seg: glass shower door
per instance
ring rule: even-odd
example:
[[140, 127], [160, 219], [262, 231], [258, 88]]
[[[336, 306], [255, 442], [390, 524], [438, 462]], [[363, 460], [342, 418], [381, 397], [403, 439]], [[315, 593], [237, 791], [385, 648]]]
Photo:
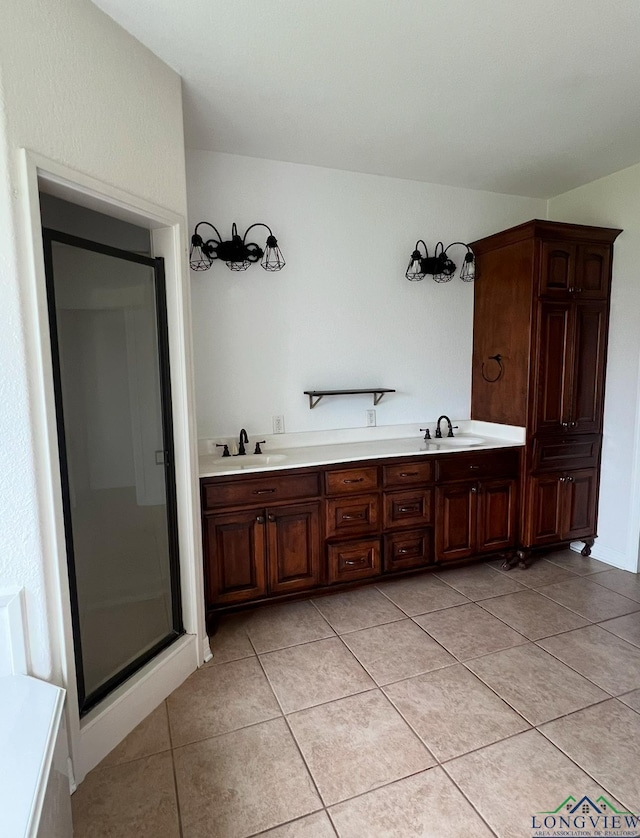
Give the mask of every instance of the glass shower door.
[[80, 709], [86, 712], [182, 633], [177, 536], [177, 525], [165, 291], [162, 260], [131, 253], [46, 229], [44, 239], [66, 540]]

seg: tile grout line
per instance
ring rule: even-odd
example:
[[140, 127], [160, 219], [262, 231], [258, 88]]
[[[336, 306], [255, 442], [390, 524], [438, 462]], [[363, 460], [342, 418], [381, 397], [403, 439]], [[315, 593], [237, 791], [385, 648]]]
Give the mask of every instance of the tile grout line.
[[177, 775], [175, 763], [173, 739], [172, 733], [168, 703], [168, 697], [163, 702], [165, 709], [167, 720], [167, 726], [169, 739], [174, 789], [175, 794], [178, 819], [179, 837], [183, 838], [183, 828], [177, 779]]

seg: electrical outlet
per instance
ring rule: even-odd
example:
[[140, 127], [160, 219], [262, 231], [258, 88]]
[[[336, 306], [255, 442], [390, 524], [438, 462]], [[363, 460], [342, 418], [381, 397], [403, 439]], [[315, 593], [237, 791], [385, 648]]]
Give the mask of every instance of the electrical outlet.
[[276, 415], [272, 417], [273, 433], [278, 434], [284, 433], [284, 415]]
[[376, 427], [376, 413], [375, 409], [370, 409], [366, 411], [366, 427]]

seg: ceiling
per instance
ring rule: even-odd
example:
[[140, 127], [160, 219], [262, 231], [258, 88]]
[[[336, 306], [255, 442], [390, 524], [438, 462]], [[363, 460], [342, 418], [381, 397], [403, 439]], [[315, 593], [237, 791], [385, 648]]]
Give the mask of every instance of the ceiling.
[[640, 2], [632, 0], [194, 0], [95, 0], [96, 4], [178, 72], [184, 80], [186, 144], [190, 147], [535, 197], [550, 197], [640, 161]]

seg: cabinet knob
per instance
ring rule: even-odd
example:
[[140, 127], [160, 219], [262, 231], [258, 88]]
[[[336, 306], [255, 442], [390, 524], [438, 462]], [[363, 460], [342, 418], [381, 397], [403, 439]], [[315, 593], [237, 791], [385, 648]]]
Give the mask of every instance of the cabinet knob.
[[579, 294], [583, 292], [583, 289], [579, 287], [577, 288], [575, 288], [574, 291], [577, 294]]
[[578, 422], [577, 421], [573, 421], [569, 423], [569, 427], [572, 428], [576, 428], [578, 424]]
[[264, 516], [260, 515], [259, 514], [256, 518], [256, 522], [260, 524], [264, 524], [265, 523], [265, 519]]
[[268, 520], [271, 522], [275, 522], [276, 520], [276, 516], [272, 514], [269, 514], [268, 516]]
[[562, 422], [561, 424], [562, 428], [566, 430], [569, 426], [569, 423], [567, 422]]
[[567, 482], [572, 483], [574, 482], [574, 478], [570, 476], [571, 477], [567, 477], [566, 480]]
[[471, 493], [478, 493], [478, 488], [474, 486], [474, 487], [471, 488]]
[[560, 477], [559, 478], [559, 482], [563, 483], [566, 482], [567, 477], [562, 476]]

